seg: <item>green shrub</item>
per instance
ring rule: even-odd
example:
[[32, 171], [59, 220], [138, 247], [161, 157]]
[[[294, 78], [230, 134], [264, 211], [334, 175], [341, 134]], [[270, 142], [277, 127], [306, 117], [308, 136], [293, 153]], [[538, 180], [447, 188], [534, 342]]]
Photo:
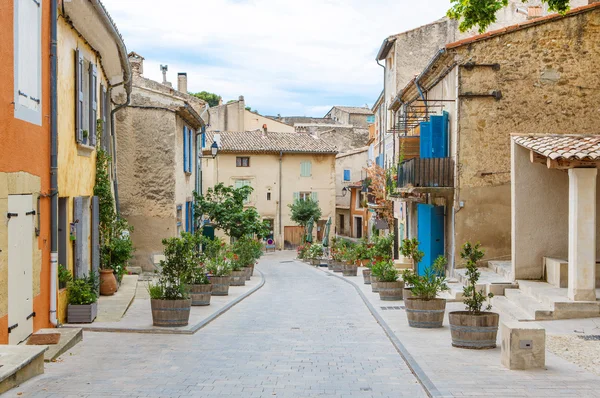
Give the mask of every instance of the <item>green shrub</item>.
[[67, 287], [67, 284], [73, 280], [72, 274], [71, 273], [64, 265], [60, 264], [58, 267], [58, 272], [59, 288], [63, 288]]
[[424, 252], [418, 250], [419, 242], [415, 237], [411, 239], [404, 239], [400, 248], [400, 251], [403, 256], [408, 257], [412, 259], [415, 267], [418, 265], [424, 256]]
[[81, 278], [83, 279], [78, 279], [68, 282], [67, 287], [68, 303], [72, 305], [86, 305], [91, 304], [97, 301], [97, 295], [93, 285], [90, 282], [89, 278]]
[[413, 271], [408, 269], [403, 271], [402, 276], [406, 284], [412, 286], [411, 292], [415, 297], [426, 300], [435, 299], [440, 292], [450, 290], [446, 283], [445, 272], [445, 267], [447, 263], [447, 259], [443, 256], [439, 256], [434, 262], [432, 266], [428, 267], [425, 271], [424, 275], [420, 276]]
[[372, 267], [372, 275], [376, 276], [380, 282], [394, 282], [398, 280], [399, 274], [398, 270], [394, 266], [393, 261], [389, 260], [384, 260], [375, 263]]
[[386, 236], [380, 236], [376, 235], [373, 241], [373, 245], [370, 250], [370, 257], [380, 257], [383, 259], [388, 259], [392, 258], [394, 241], [394, 234], [389, 234]]
[[310, 248], [308, 249], [307, 258], [312, 259], [317, 259], [322, 257], [324, 252], [324, 249], [322, 244], [317, 243], [310, 245]]
[[207, 259], [206, 268], [210, 275], [216, 277], [222, 277], [231, 275], [232, 270], [231, 261], [224, 256], [219, 256], [219, 257]]
[[[468, 281], [463, 290], [463, 302], [466, 306], [466, 308], [470, 314], [479, 314], [486, 299], [494, 297], [492, 293], [486, 295], [484, 291], [477, 291], [476, 286], [480, 276], [480, 273], [477, 267], [477, 262], [484, 257], [484, 251], [480, 249], [480, 243], [473, 245], [469, 242], [466, 242], [463, 246], [460, 254], [462, 259], [466, 260], [466, 276]], [[487, 311], [491, 309], [491, 305], [489, 303], [484, 310]]]

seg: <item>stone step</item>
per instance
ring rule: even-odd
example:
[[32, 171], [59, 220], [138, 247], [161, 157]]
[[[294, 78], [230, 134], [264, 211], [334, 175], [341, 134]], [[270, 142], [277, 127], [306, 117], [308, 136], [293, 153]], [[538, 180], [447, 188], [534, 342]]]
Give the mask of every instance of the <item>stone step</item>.
[[553, 319], [568, 319], [596, 317], [600, 316], [600, 302], [596, 301], [573, 301], [567, 298], [567, 289], [557, 287], [548, 283], [540, 281], [533, 281], [521, 280], [519, 284], [520, 289], [525, 293], [544, 304], [553, 308]]
[[44, 354], [44, 361], [49, 362], [54, 360], [73, 347], [83, 339], [83, 332], [81, 328], [50, 328], [46, 329], [41, 329], [35, 334], [60, 333], [60, 339], [57, 344], [47, 345], [48, 349]]
[[505, 297], [514, 304], [519, 307], [534, 320], [550, 320], [554, 318], [553, 307], [542, 303], [518, 289], [505, 289]]
[[501, 275], [508, 280], [511, 281], [514, 279], [512, 273], [512, 263], [510, 260], [506, 261], [499, 261], [495, 260], [493, 261], [488, 261], [487, 267], [497, 274]]
[[0, 395], [36, 376], [44, 373], [44, 354], [48, 347], [44, 345], [40, 346], [32, 345], [0, 345]]
[[[511, 280], [503, 275], [497, 273], [490, 269], [485, 267], [478, 268], [480, 276], [478, 285], [484, 286], [490, 284], [512, 284]], [[467, 283], [466, 268], [454, 269], [454, 277], [458, 279], [458, 281], [464, 284]]]
[[500, 313], [506, 317], [512, 320], [521, 321], [535, 321], [535, 317], [528, 313], [504, 296], [497, 295], [491, 299], [492, 306], [492, 310]]

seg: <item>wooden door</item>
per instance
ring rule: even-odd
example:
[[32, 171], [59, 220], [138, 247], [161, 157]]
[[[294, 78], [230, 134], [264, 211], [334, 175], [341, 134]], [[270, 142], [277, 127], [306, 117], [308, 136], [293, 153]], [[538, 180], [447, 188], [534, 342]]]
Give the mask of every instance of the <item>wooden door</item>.
[[284, 226], [284, 249], [294, 249], [302, 244], [303, 237], [304, 233], [304, 228], [299, 226]]
[[32, 289], [33, 255], [34, 213], [32, 207], [33, 200], [32, 195], [8, 195], [8, 213], [10, 217], [8, 221], [8, 312], [9, 344], [18, 344], [26, 339], [33, 331], [33, 306]]

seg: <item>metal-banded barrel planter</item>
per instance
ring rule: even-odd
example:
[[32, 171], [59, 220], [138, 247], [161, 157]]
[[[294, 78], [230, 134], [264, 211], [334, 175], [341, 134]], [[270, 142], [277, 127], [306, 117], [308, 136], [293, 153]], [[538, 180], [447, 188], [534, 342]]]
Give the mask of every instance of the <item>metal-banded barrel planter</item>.
[[372, 292], [377, 293], [379, 292], [379, 281], [378, 277], [372, 274], [371, 275], [371, 284]]
[[334, 268], [336, 261], [332, 259], [330, 259], [327, 263], [327, 269], [333, 271], [334, 269]]
[[205, 306], [210, 304], [210, 301], [212, 289], [212, 285], [210, 283], [206, 284], [190, 285], [188, 287], [190, 292], [190, 296], [192, 300], [192, 306]]
[[244, 269], [246, 272], [246, 279], [247, 281], [250, 280], [253, 273], [253, 270], [254, 264], [250, 265], [247, 265]]
[[364, 284], [371, 284], [371, 269], [369, 268], [362, 270], [362, 272], [364, 280]]
[[386, 301], [393, 301], [402, 300], [402, 292], [404, 285], [404, 281], [384, 282], [378, 281], [378, 291], [381, 300]]
[[[442, 328], [446, 304], [446, 299], [434, 299], [426, 300], [415, 297], [408, 298], [404, 297], [405, 306], [409, 325], [410, 327], [419, 328]], [[404, 288], [404, 292], [408, 291]]]
[[184, 326], [188, 325], [189, 318], [192, 299], [173, 300], [151, 299], [151, 308], [153, 321], [153, 325], [156, 326], [171, 327]]
[[336, 272], [342, 272], [342, 266], [343, 266], [342, 262], [338, 261], [335, 261], [333, 265], [333, 271]]
[[228, 296], [229, 287], [231, 282], [231, 276], [224, 276], [220, 277], [210, 276], [209, 278], [212, 286], [212, 290], [211, 295], [214, 296]]
[[471, 349], [491, 349], [496, 347], [496, 342], [499, 319], [499, 314], [491, 312], [483, 312], [479, 314], [471, 314], [467, 311], [457, 311], [449, 313], [449, 318], [452, 340], [452, 345], [455, 347]]
[[245, 286], [246, 276], [246, 271], [242, 269], [239, 269], [241, 270], [231, 272], [231, 279], [230, 286]]
[[342, 267], [342, 272], [343, 276], [357, 276], [357, 265], [355, 264], [343, 264]]

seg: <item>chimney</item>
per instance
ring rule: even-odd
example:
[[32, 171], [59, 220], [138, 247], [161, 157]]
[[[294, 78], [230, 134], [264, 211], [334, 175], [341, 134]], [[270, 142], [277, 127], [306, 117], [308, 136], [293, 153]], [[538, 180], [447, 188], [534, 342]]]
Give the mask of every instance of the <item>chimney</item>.
[[527, 10], [528, 14], [528, 19], [533, 19], [538, 18], [543, 16], [543, 12], [542, 7], [538, 6], [529, 6]]
[[183, 72], [184, 73], [178, 73], [178, 76], [177, 89], [179, 92], [188, 93], [187, 88], [187, 73]]
[[262, 128], [262, 132], [261, 136], [262, 138], [266, 138], [267, 137], [267, 133], [268, 129], [267, 128], [267, 124], [263, 124]]
[[143, 74], [143, 65], [144, 57], [134, 52], [130, 52], [128, 56], [129, 60], [132, 70], [132, 74], [135, 76], [142, 76]]

